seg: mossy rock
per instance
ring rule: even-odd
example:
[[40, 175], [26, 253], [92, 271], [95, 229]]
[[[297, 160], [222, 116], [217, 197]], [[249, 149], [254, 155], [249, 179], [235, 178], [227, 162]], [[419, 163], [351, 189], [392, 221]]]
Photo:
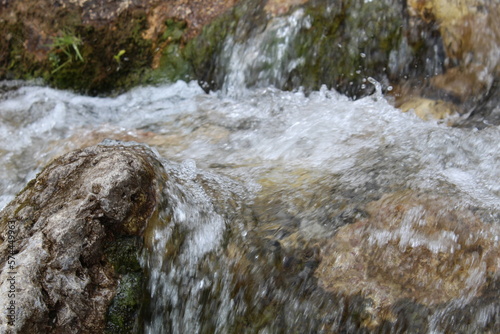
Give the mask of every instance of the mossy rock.
[[111, 334], [139, 333], [143, 332], [140, 327], [141, 322], [139, 318], [139, 314], [143, 293], [143, 275], [140, 271], [135, 273], [129, 273], [122, 276], [117, 287], [117, 292], [108, 310], [107, 319], [107, 324], [105, 332]]
[[165, 81], [174, 82], [180, 80], [189, 81], [194, 79], [193, 69], [191, 63], [187, 60], [184, 52], [184, 48], [186, 43], [186, 35], [188, 27], [187, 22], [183, 20], [167, 19], [164, 24], [165, 29], [157, 43], [163, 47], [157, 64], [153, 64], [154, 70], [149, 71], [147, 81], [154, 83]]
[[[308, 90], [317, 90], [324, 84], [352, 96], [361, 96], [371, 93], [375, 88], [365, 80], [369, 76], [381, 81], [387, 79], [391, 52], [397, 52], [401, 46], [404, 21], [404, 9], [401, 1], [391, 0], [379, 0], [368, 2], [357, 0], [346, 0], [334, 5], [327, 1], [320, 0], [307, 2], [302, 7], [305, 14], [299, 19], [310, 23], [302, 24], [293, 40], [289, 42], [283, 59], [278, 59], [272, 53], [280, 42], [279, 37], [266, 39], [260, 52], [267, 55], [268, 62], [251, 65], [246, 76], [246, 86], [258, 85], [263, 72], [270, 69], [285, 68], [292, 62], [296, 61], [297, 65], [291, 71], [283, 70], [279, 77], [266, 78], [269, 83], [281, 89], [292, 90], [302, 87]], [[237, 43], [245, 43], [248, 39], [264, 30], [272, 18], [266, 14], [261, 3], [250, 0], [240, 2], [232, 9], [205, 27], [200, 35], [187, 43], [181, 54], [191, 65], [194, 76], [206, 90], [219, 90], [223, 85], [227, 72], [228, 54], [223, 54], [223, 49], [229, 36]]]
[[[83, 26], [76, 26], [73, 30], [75, 35], [82, 39], [81, 52], [84, 61], [70, 61], [67, 65], [54, 73], [55, 65], [51, 64], [51, 70], [44, 73], [44, 77], [50, 84], [58, 88], [74, 90], [92, 95], [96, 95], [116, 91], [122, 91], [139, 84], [151, 61], [152, 54], [151, 49], [151, 42], [142, 38], [141, 33], [145, 30], [147, 25], [145, 13], [135, 12], [131, 15], [126, 13], [119, 16], [114, 24], [115, 30], [105, 27]], [[118, 56], [121, 52], [124, 56]]]
[[373, 77], [378, 80], [383, 80], [387, 75], [390, 53], [399, 47], [403, 22], [403, 9], [400, 1], [384, 0], [379, 0], [368, 2], [356, 0], [347, 0], [336, 6], [332, 5], [326, 1], [315, 1], [305, 5], [306, 14], [311, 20], [310, 28], [306, 27], [301, 29], [292, 44], [291, 51], [295, 59], [305, 59], [289, 75], [285, 88], [290, 89], [295, 88], [299, 85], [309, 90], [315, 90], [320, 88], [322, 84], [352, 96], [362, 96], [372, 92], [375, 88], [366, 82], [366, 77]]
[[[55, 7], [36, 12], [16, 12], [16, 8], [10, 9], [20, 18], [13, 23], [7, 18], [0, 17], [0, 28], [7, 33], [0, 42], [0, 79], [25, 79], [42, 78], [51, 86], [62, 89], [71, 89], [84, 94], [97, 95], [123, 91], [139, 84], [144, 81], [152, 60], [152, 41], [143, 38], [142, 34], [148, 26], [146, 12], [136, 9], [126, 10], [106, 25], [92, 24], [82, 21], [81, 9], [69, 5], [63, 8]], [[56, 42], [66, 38], [80, 41], [66, 49]], [[45, 22], [36, 33], [31, 30], [38, 20]], [[44, 6], [53, 6], [51, 3]]]
[[207, 91], [214, 91], [222, 88], [227, 71], [227, 55], [223, 54], [224, 43], [230, 35], [239, 40], [246, 40], [255, 29], [263, 26], [267, 23], [267, 19], [263, 10], [263, 2], [256, 0], [239, 1], [231, 10], [230, 10], [221, 15], [211, 23], [204, 27], [200, 35], [188, 42], [182, 52], [185, 59], [191, 65], [193, 78], [199, 81], [201, 87]]
[[141, 272], [142, 270], [139, 261], [139, 256], [138, 252], [142, 249], [142, 243], [138, 237], [124, 237], [116, 240], [111, 243], [110, 246], [105, 249], [105, 254], [108, 261], [113, 265], [114, 269], [117, 274], [123, 274]]
[[[242, 0], [206, 25], [196, 36], [188, 19], [170, 16], [151, 33], [151, 10], [129, 7], [105, 24], [84, 21], [89, 14], [74, 4], [55, 8], [53, 14], [40, 14], [39, 6], [54, 6], [44, 2], [25, 13], [21, 13], [18, 21], [0, 18], [0, 29], [8, 32], [0, 44], [0, 78], [13, 78], [29, 79], [41, 77], [52, 86], [91, 95], [119, 93], [138, 85], [167, 82], [198, 80], [205, 91], [221, 89], [228, 73], [229, 53], [224, 50], [230, 37], [235, 43], [244, 43], [260, 33], [275, 19], [265, 11], [265, 2], [258, 0]], [[287, 16], [300, 7], [304, 13], [301, 26], [288, 44], [283, 58], [271, 54], [282, 41], [271, 36], [262, 46], [262, 52], [270, 60], [256, 64], [247, 70], [246, 86], [269, 85], [290, 91], [302, 87], [307, 91], [319, 89], [323, 84], [355, 98], [372, 93], [375, 88], [366, 81], [369, 76], [383, 83], [397, 81], [409, 75], [422, 76], [437, 72], [436, 66], [426, 65], [427, 59], [442, 58], [442, 46], [435, 51], [436, 39], [427, 44], [428, 34], [414, 40], [408, 37], [410, 28], [404, 0], [341, 0], [333, 2], [325, 0], [312, 0], [301, 5], [292, 6]], [[78, 47], [79, 57], [69, 56], [54, 44], [55, 39], [69, 35], [82, 40]], [[39, 20], [50, 21], [34, 33], [23, 15], [33, 15]], [[260, 78], [264, 72], [269, 72], [269, 78]], [[280, 74], [271, 74], [281, 67]], [[30, 43], [38, 44], [31, 48]]]

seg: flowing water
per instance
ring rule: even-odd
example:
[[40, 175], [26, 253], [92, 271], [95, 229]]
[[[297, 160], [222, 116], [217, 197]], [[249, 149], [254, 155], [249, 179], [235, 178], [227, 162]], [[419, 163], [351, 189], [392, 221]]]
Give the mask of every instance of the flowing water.
[[[236, 250], [226, 253], [241, 241], [241, 249], [264, 247], [266, 254], [275, 247], [282, 248], [279, 263], [293, 257], [288, 249], [307, 248], [311, 240], [325, 240], [332, 237], [339, 227], [371, 215], [365, 205], [405, 189], [420, 193], [436, 194], [448, 201], [443, 207], [446, 212], [473, 207], [483, 221], [478, 229], [476, 225], [465, 232], [452, 226], [431, 235], [404, 230], [374, 229], [370, 244], [384, 244], [397, 237], [400, 247], [425, 245], [432, 253], [446, 252], [459, 245], [460, 233], [469, 233], [470, 242], [479, 240], [494, 251], [498, 248], [498, 222], [500, 205], [499, 126], [492, 126], [482, 130], [453, 128], [434, 122], [423, 121], [410, 113], [402, 113], [390, 105], [379, 93], [354, 101], [331, 90], [323, 89], [307, 96], [301, 92], [286, 92], [270, 88], [240, 90], [236, 96], [220, 92], [205, 94], [197, 83], [180, 82], [156, 87], [142, 87], [113, 98], [87, 97], [23, 82], [3, 82], [0, 102], [1, 124], [1, 192], [3, 206], [52, 158], [74, 148], [96, 143], [105, 138], [147, 142], [163, 156], [167, 174], [172, 175], [165, 188], [166, 204], [159, 221], [149, 233], [148, 242], [150, 253], [145, 255], [142, 263], [149, 271], [150, 306], [146, 317], [146, 333], [238, 332], [239, 317], [256, 320], [248, 312], [253, 309], [264, 313], [262, 317], [274, 317], [254, 304], [259, 292], [265, 295], [275, 288], [280, 305], [289, 304], [277, 318], [252, 329], [275, 333], [280, 328], [318, 328], [309, 316], [318, 310], [317, 302], [321, 297], [312, 292], [308, 298], [295, 296], [258, 270], [271, 270], [261, 263], [251, 270]], [[473, 286], [470, 296], [451, 296], [457, 306], [446, 306], [454, 310], [469, 302], [488, 278], [495, 277], [498, 260], [488, 267], [468, 265], [472, 271], [467, 277]], [[261, 285], [253, 286], [254, 297], [238, 297], [236, 270], [248, 274], [248, 281], [262, 279]], [[486, 323], [498, 316], [498, 307], [495, 303], [483, 317]], [[262, 211], [253, 214], [257, 222], [248, 223], [244, 210], [245, 206]], [[415, 204], [418, 221], [422, 221], [426, 208]], [[299, 278], [305, 268], [298, 266], [290, 271]], [[298, 247], [286, 238], [299, 233]], [[241, 212], [244, 217], [236, 218], [227, 212]], [[258, 238], [269, 242], [262, 247]], [[488, 262], [484, 254], [478, 261]], [[284, 286], [293, 285], [285, 280]]]
[[[371, 177], [382, 183], [389, 182], [430, 189], [440, 180], [446, 180], [460, 188], [469, 200], [486, 206], [497, 207], [500, 185], [497, 181], [500, 175], [498, 150], [499, 126], [492, 126], [483, 130], [452, 128], [434, 122], [422, 121], [410, 113], [402, 113], [393, 107], [379, 94], [353, 101], [331, 90], [323, 89], [306, 96], [301, 92], [285, 92], [270, 88], [239, 91], [242, 96], [236, 98], [220, 93], [205, 94], [195, 82], [187, 83], [180, 81], [174, 84], [157, 87], [138, 88], [114, 98], [98, 98], [82, 96], [41, 86], [15, 82], [3, 82], [0, 108], [2, 121], [0, 125], [2, 176], [0, 182], [3, 206], [49, 161], [65, 151], [78, 147], [96, 138], [128, 138], [150, 143], [166, 158], [180, 162], [188, 158], [204, 169], [211, 168], [254, 185], [270, 169], [311, 169], [340, 175], [353, 185], [362, 185]], [[392, 169], [376, 169], [377, 165], [384, 166], [391, 165]], [[372, 168], [371, 175], [363, 174]]]
[[[152, 87], [140, 87], [115, 97], [89, 97], [52, 89], [36, 83], [6, 81], [0, 84], [0, 208], [6, 205], [44, 165], [63, 153], [108, 139], [146, 143], [160, 154], [167, 174], [161, 210], [146, 232], [147, 249], [140, 260], [147, 273], [147, 304], [142, 311], [145, 333], [399, 332], [434, 332], [494, 332], [500, 317], [497, 287], [500, 273], [500, 224], [500, 126], [489, 125], [482, 129], [449, 127], [442, 122], [425, 121], [394, 108], [382, 94], [380, 84], [367, 77], [365, 85], [373, 85], [374, 94], [355, 101], [325, 87], [307, 94], [299, 90], [293, 92], [277, 90], [270, 85], [280, 85], [280, 73], [291, 70], [300, 59], [285, 59], [279, 66], [262, 72], [262, 78], [247, 78], [244, 72], [266, 67], [270, 58], [283, 59], [285, 47], [299, 26], [309, 24], [300, 10], [290, 16], [273, 20], [262, 34], [243, 44], [228, 38], [226, 45], [228, 72], [223, 90], [206, 94], [196, 82], [179, 82]], [[266, 37], [277, 42], [261, 53]]]

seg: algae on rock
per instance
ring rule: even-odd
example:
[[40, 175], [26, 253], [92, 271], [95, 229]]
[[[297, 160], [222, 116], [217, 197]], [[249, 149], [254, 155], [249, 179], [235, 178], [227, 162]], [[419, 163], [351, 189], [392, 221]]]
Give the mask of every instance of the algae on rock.
[[355, 0], [349, 0], [337, 6], [324, 1], [315, 1], [305, 5], [306, 12], [311, 20], [311, 27], [302, 29], [293, 44], [292, 51], [296, 53], [295, 57], [305, 59], [289, 76], [288, 81], [290, 88], [300, 85], [312, 90], [317, 90], [323, 84], [349, 95], [358, 97], [374, 92], [374, 87], [366, 81], [367, 77], [372, 77], [379, 81], [387, 83], [389, 74], [388, 69], [390, 54], [393, 50], [397, 50], [401, 42], [402, 28], [404, 18], [403, 7], [400, 1], [382, 0], [368, 2]]
[[[355, 0], [343, 1], [336, 4], [320, 0], [308, 2], [299, 6], [292, 6], [289, 13], [284, 16], [271, 17], [266, 14], [265, 7], [258, 1], [243, 1], [214, 21], [206, 26], [200, 35], [187, 43], [184, 53], [193, 68], [195, 76], [207, 90], [216, 90], [223, 87], [231, 71], [229, 67], [231, 54], [240, 48], [242, 54], [250, 53], [259, 55], [254, 59], [250, 59], [250, 63], [239, 63], [236, 70], [244, 71], [244, 82], [246, 86], [272, 85], [280, 89], [293, 90], [302, 87], [308, 90], [318, 90], [323, 84], [352, 96], [362, 96], [373, 92], [373, 86], [365, 81], [368, 76], [387, 83], [390, 75], [389, 66], [391, 54], [401, 47], [404, 21], [404, 8], [400, 1], [392, 0], [380, 0], [369, 2]], [[289, 28], [294, 31], [291, 35], [284, 36], [279, 21], [290, 16]]]
[[[270, 15], [265, 3], [259, 0], [242, 0], [238, 2], [224, 5], [213, 3], [214, 9], [206, 12], [207, 18], [202, 19], [204, 11], [192, 4], [201, 13], [185, 14], [181, 3], [171, 4], [145, 1], [143, 8], [128, 5], [114, 12], [95, 13], [87, 1], [80, 7], [70, 1], [52, 13], [32, 12], [38, 21], [50, 22], [52, 15], [58, 19], [55, 24], [43, 23], [39, 32], [34, 32], [29, 22], [0, 21], [8, 36], [0, 45], [0, 64], [7, 66], [0, 73], [3, 77], [25, 78], [42, 77], [50, 84], [59, 88], [76, 90], [87, 94], [96, 95], [126, 90], [139, 84], [154, 84], [162, 81], [197, 80], [206, 91], [222, 89], [231, 69], [227, 67], [235, 45], [245, 47], [279, 20], [289, 17], [292, 25], [297, 23], [293, 17], [298, 9], [303, 11], [293, 36], [285, 36], [286, 46], [275, 31], [265, 38], [258, 51], [260, 60], [250, 64], [243, 64], [246, 86], [269, 84], [281, 89], [292, 90], [302, 87], [308, 90], [316, 90], [324, 84], [352, 96], [359, 97], [373, 92], [373, 88], [365, 79], [370, 76], [386, 84], [401, 77], [408, 68], [400, 65], [419, 57], [405, 36], [408, 25], [404, 3], [399, 0], [375, 0], [370, 2], [359, 0], [293, 2], [283, 7], [289, 12], [280, 12], [281, 16]], [[79, 62], [61, 59], [60, 50], [48, 47], [63, 36], [66, 30], [81, 38]], [[22, 17], [28, 15], [16, 1], [6, 7], [6, 11]], [[37, 8], [44, 5], [50, 8], [54, 5], [42, 1]], [[400, 62], [391, 67], [396, 57]], [[118, 62], [116, 56], [124, 51]], [[425, 49], [433, 49], [424, 43]]]

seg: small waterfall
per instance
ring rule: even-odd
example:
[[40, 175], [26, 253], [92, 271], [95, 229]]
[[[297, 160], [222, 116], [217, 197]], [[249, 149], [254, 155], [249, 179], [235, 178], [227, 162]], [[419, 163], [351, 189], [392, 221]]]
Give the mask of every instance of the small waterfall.
[[294, 56], [291, 45], [300, 29], [309, 29], [311, 25], [310, 19], [305, 13], [303, 9], [298, 9], [290, 15], [272, 18], [265, 27], [263, 31], [256, 32], [249, 38], [241, 42], [234, 36], [228, 37], [224, 45], [221, 57], [227, 57], [223, 62], [228, 64], [223, 86], [223, 91], [233, 94], [241, 90], [241, 88], [254, 86], [263, 87], [273, 86], [278, 87], [284, 87], [289, 74], [300, 64], [306, 60], [301, 57]]
[[[405, 34], [403, 24], [404, 6], [400, 1], [394, 0], [360, 1], [354, 0], [336, 4], [324, 0], [308, 2], [301, 5], [277, 2], [265, 5], [259, 1], [247, 0], [237, 5], [233, 14], [236, 24], [220, 31], [221, 41], [211, 34], [202, 35], [201, 40], [211, 40], [207, 47], [215, 43], [220, 51], [212, 55], [210, 61], [203, 63], [204, 67], [197, 68], [204, 86], [230, 94], [238, 94], [242, 89], [254, 87], [273, 87], [284, 90], [297, 90], [302, 89], [307, 92], [320, 89], [322, 84], [353, 97], [361, 97], [373, 93], [373, 88], [366, 80], [372, 76], [387, 88], [390, 77], [404, 76], [415, 70], [417, 59], [413, 48], [409, 46], [407, 40], [399, 37]], [[429, 57], [437, 57], [438, 49], [429, 49]], [[285, 15], [278, 15], [275, 10], [289, 12]], [[217, 34], [217, 26], [210, 29], [213, 34]], [[425, 69], [439, 65], [424, 64]]]
[[[150, 301], [145, 310], [145, 323], [144, 332], [150, 334], [177, 333], [193, 333], [210, 332], [207, 328], [212, 325], [215, 332], [226, 332], [231, 308], [227, 293], [230, 282], [224, 279], [224, 268], [205, 268], [211, 272], [205, 272], [200, 269], [210, 265], [210, 261], [223, 255], [223, 243], [227, 243], [230, 226], [238, 223], [238, 219], [229, 217], [226, 213], [240, 209], [240, 201], [246, 191], [244, 187], [230, 179], [197, 169], [194, 160], [188, 159], [179, 164], [163, 160], [167, 176], [163, 191], [163, 202], [157, 218], [146, 233], [147, 252], [143, 255], [142, 264], [149, 276], [146, 290]], [[218, 294], [217, 311], [206, 308], [213, 305], [205, 298]], [[212, 312], [216, 317], [211, 325], [208, 320], [210, 315], [206, 312]]]

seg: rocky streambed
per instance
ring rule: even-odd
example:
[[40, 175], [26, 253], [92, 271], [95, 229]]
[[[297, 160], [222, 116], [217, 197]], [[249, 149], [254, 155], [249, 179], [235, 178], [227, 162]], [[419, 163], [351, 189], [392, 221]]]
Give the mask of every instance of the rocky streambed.
[[[360, 160], [350, 172], [334, 173], [322, 169], [286, 166], [239, 167], [221, 163], [201, 170], [192, 159], [181, 163], [165, 160], [146, 146], [135, 143], [108, 141], [98, 145], [68, 153], [50, 163], [2, 212], [2, 306], [15, 301], [15, 319], [9, 324], [9, 311], [4, 311], [1, 325], [5, 333], [140, 333], [242, 333], [274, 332], [375, 333], [469, 332], [490, 333], [498, 331], [499, 237], [499, 203], [485, 201], [464, 189], [464, 175], [458, 170], [451, 170], [448, 179], [438, 178], [434, 187], [413, 185], [411, 169], [396, 167], [390, 149], [385, 149], [386, 157], [364, 165]], [[252, 182], [241, 175], [242, 169], [260, 176]], [[9, 286], [14, 286], [14, 295], [8, 295]]]
[[499, 333], [499, 236], [500, 202], [498, 77], [499, 31], [494, 19], [500, 7], [493, 1], [472, 0], [272, 1], [205, 2], [201, 1], [8, 1], [0, 2], [0, 77], [4, 79], [40, 79], [44, 81], [1, 81], [0, 86], [0, 262], [1, 332], [9, 333]]

